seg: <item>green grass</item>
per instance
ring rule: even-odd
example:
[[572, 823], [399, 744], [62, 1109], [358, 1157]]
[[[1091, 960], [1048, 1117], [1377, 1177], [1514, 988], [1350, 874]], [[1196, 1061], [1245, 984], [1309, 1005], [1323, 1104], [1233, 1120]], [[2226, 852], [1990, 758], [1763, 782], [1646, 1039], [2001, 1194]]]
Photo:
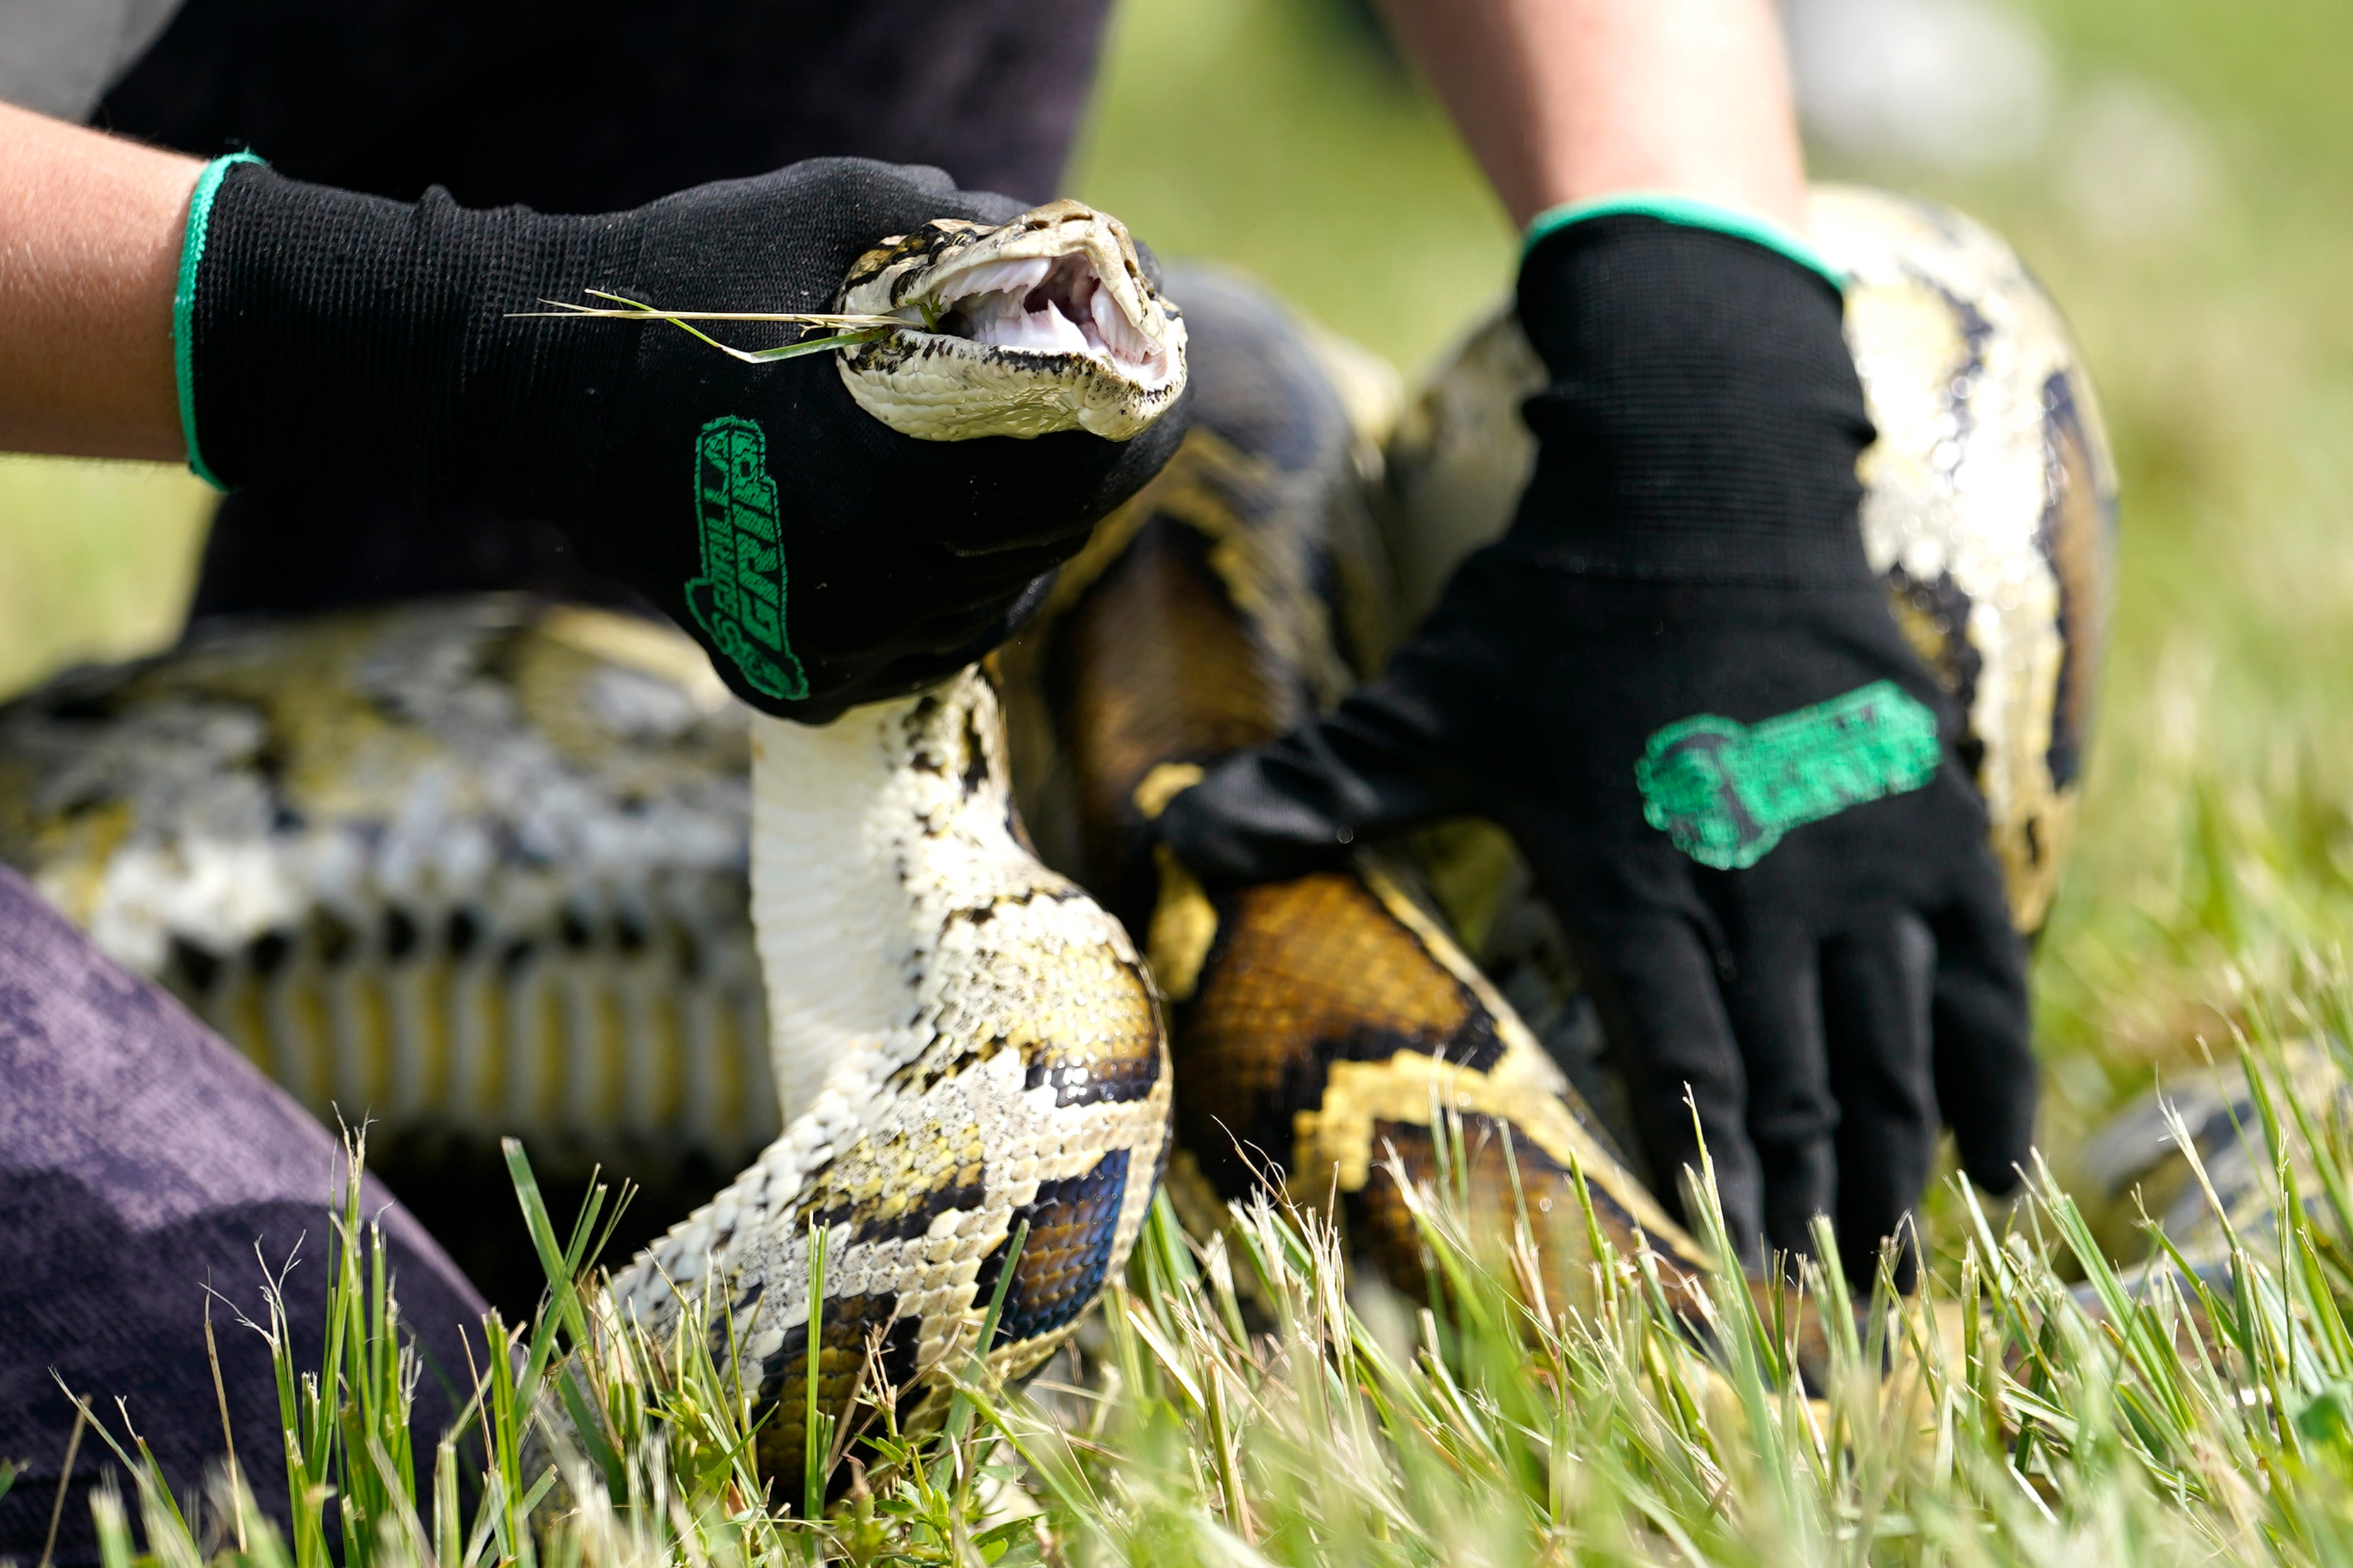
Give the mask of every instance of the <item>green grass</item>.
[[[747, 1457], [760, 1421], [804, 1419], [821, 1451], [828, 1429], [817, 1411], [754, 1411], [697, 1318], [660, 1338], [612, 1318], [594, 1288], [595, 1202], [563, 1244], [518, 1159], [518, 1194], [553, 1287], [533, 1326], [486, 1325], [493, 1354], [460, 1427], [425, 1452], [406, 1426], [416, 1359], [397, 1345], [397, 1300], [353, 1196], [334, 1218], [328, 1331], [320, 1364], [298, 1367], [272, 1314], [294, 1530], [284, 1535], [225, 1462], [200, 1498], [175, 1496], [130, 1439], [93, 1418], [133, 1479], [93, 1500], [107, 1568], [776, 1568], [807, 1563], [1257, 1565], [1935, 1563], [2343, 1563], [2353, 1541], [2353, 1127], [2289, 1095], [2276, 1034], [2260, 1029], [2248, 1062], [2259, 1110], [2248, 1134], [2279, 1153], [2271, 1183], [2213, 1224], [2221, 1239], [2197, 1269], [2161, 1251], [2155, 1270], [2119, 1276], [2103, 1258], [2071, 1200], [2044, 1180], [2000, 1224], [1961, 1194], [1966, 1229], [1916, 1296], [1849, 1300], [1828, 1227], [1805, 1289], [1830, 1328], [1804, 1381], [1790, 1349], [1788, 1302], [1761, 1310], [1737, 1284], [1714, 1291], [1699, 1331], [1670, 1312], [1650, 1258], [1616, 1252], [1585, 1215], [1592, 1261], [1577, 1301], [1530, 1304], [1535, 1235], [1525, 1219], [1506, 1246], [1464, 1236], [1444, 1189], [1416, 1205], [1432, 1289], [1423, 1308], [1348, 1277], [1334, 1237], [1313, 1219], [1257, 1206], [1204, 1247], [1187, 1243], [1162, 1202], [1067, 1381], [1009, 1392], [972, 1363], [943, 1435], [898, 1435], [886, 1390], [862, 1413], [871, 1442], [838, 1505], [813, 1516], [793, 1506], [805, 1488], [761, 1479]], [[2353, 993], [2343, 973], [2278, 1005], [2343, 1040]], [[2340, 1047], [2331, 1081], [2353, 1088]]]
[[163, 645], [175, 634], [194, 573], [210, 490], [191, 476], [158, 465], [47, 459], [0, 455], [0, 692], [9, 692], [68, 663], [131, 657]]

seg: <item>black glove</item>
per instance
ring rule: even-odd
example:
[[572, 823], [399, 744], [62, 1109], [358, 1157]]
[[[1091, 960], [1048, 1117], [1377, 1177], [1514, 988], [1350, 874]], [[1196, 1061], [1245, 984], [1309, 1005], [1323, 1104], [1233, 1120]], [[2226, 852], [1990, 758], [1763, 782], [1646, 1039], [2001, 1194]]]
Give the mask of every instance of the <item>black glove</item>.
[[2035, 1093], [2021, 940], [2012, 930], [1981, 804], [1951, 745], [1958, 716], [1904, 640], [1861, 549], [1854, 460], [1872, 437], [1831, 283], [1786, 254], [1725, 233], [1621, 214], [1581, 220], [1540, 240], [1523, 266], [1520, 310], [1553, 381], [1525, 409], [1541, 454], [1511, 531], [1465, 563], [1417, 636], [1336, 711], [1262, 751], [1232, 757], [1166, 809], [1166, 838], [1207, 879], [1264, 881], [1329, 863], [1356, 837], [1438, 814], [1482, 812], [1511, 829], [1569, 932], [1630, 1084], [1653, 1170], [1696, 1167], [1694, 1107], [1736, 1244], [1806, 1251], [1810, 1216], [1831, 1213], [1859, 1278], [1926, 1185], [1942, 1110], [1973, 1178], [2006, 1192], [2028, 1150]]
[[[1183, 433], [1180, 414], [1124, 444], [1074, 431], [1031, 439], [920, 440], [895, 433], [856, 406], [828, 353], [757, 366], [737, 362], [669, 325], [514, 318], [599, 289], [672, 310], [828, 310], [851, 262], [877, 241], [944, 216], [1001, 223], [1022, 209], [1004, 196], [957, 190], [940, 171], [831, 158], [692, 189], [626, 213], [586, 217], [460, 208], [438, 187], [409, 205], [286, 180], [258, 163], [229, 166], [191, 245], [181, 309], [182, 384], [194, 460], [224, 485], [290, 476], [358, 480], [406, 490], [426, 502], [475, 500], [565, 527], [589, 569], [631, 585], [702, 640], [729, 685], [756, 707], [807, 721], [920, 688], [987, 651], [1043, 596], [1046, 574], [1082, 543], [1092, 523], [1155, 473]], [[761, 557], [744, 581], [770, 581], [778, 563], [763, 533], [781, 546], [782, 602], [730, 596], [731, 544]], [[743, 324], [730, 334], [744, 348], [793, 341], [786, 326]]]

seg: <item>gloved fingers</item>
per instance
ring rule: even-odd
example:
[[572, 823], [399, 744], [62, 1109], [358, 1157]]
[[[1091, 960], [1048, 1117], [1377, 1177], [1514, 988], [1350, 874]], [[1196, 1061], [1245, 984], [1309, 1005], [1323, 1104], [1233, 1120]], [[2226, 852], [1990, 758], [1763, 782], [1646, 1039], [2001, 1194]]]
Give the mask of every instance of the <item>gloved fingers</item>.
[[846, 495], [835, 525], [852, 537], [871, 539], [879, 526], [902, 537], [928, 537], [955, 557], [983, 560], [1000, 552], [1039, 550], [1062, 560], [1083, 547], [1098, 522], [1134, 495], [1174, 455], [1190, 424], [1196, 394], [1191, 384], [1153, 425], [1125, 440], [1112, 440], [1075, 429], [1029, 438], [1000, 436], [957, 441], [926, 441], [900, 433], [862, 413], [828, 365], [820, 395], [832, 406], [837, 439], [849, 443], [846, 450], [808, 456], [812, 471], [853, 457], [860, 482], [854, 495]]
[[[1031, 205], [997, 192], [978, 189], [957, 189], [955, 195], [961, 211], [954, 212], [944, 209], [934, 216], [961, 216], [976, 221], [992, 225], [1004, 224], [1029, 209]], [[947, 178], [944, 172], [933, 170], [944, 178]]]
[[941, 680], [989, 654], [1032, 616], [1050, 593], [1057, 574], [1051, 570], [1026, 584], [974, 607], [926, 618], [903, 633], [876, 646], [837, 656], [828, 661], [824, 694], [835, 713], [849, 705], [907, 695]]
[[941, 551], [910, 548], [893, 571], [882, 578], [910, 609], [921, 611], [920, 621], [940, 621], [998, 612], [1006, 603], [1029, 592], [1037, 580], [1055, 574], [1069, 552], [1056, 550], [1032, 549], [981, 557], [955, 558]]
[[1440, 803], [1410, 773], [1361, 772], [1337, 761], [1320, 719], [1269, 746], [1230, 756], [1172, 801], [1159, 821], [1163, 838], [1194, 873], [1210, 883], [1247, 884], [1288, 879], [1342, 864], [1361, 835], [1377, 827], [1401, 825], [1438, 813]]
[[[1190, 402], [1183, 397], [1151, 427], [1121, 443], [1073, 429], [1026, 439], [1001, 436], [954, 442], [923, 442], [892, 432], [882, 445], [896, 452], [913, 447], [913, 460], [925, 466], [928, 482], [940, 487], [935, 500], [952, 496], [961, 504], [942, 514], [950, 525], [938, 535], [943, 549], [960, 558], [984, 560], [999, 552], [1047, 550], [1062, 559], [1082, 547], [1096, 523], [1148, 480], [1176, 447], [1189, 420]], [[978, 528], [958, 519], [985, 520]]]
[[1765, 1194], [1757, 1156], [1746, 1124], [1749, 1079], [1718, 989], [1718, 971], [1706, 941], [1686, 914], [1670, 910], [1606, 910], [1589, 901], [1579, 910], [1566, 910], [1578, 958], [1613, 1051], [1624, 1068], [1631, 1108], [1662, 1199], [1691, 1225], [1699, 1217], [1684, 1201], [1686, 1183], [1696, 1180], [1704, 1162], [1711, 1163], [1728, 1233], [1745, 1265], [1758, 1263]]
[[[1849, 1280], [1859, 1290], [1869, 1289], [1880, 1247], [1917, 1203], [1932, 1169], [1938, 1128], [1930, 1047], [1930, 1009], [1936, 946], [1926, 922], [1915, 913], [1900, 910], [1823, 943], [1820, 967], [1822, 1012], [1831, 1076], [1838, 1099], [1836, 1226]], [[1898, 1285], [1907, 1289], [1915, 1262], [1908, 1247], [1898, 1266]]]
[[1746, 1129], [1756, 1150], [1762, 1184], [1762, 1226], [1767, 1246], [1800, 1255], [1810, 1251], [1810, 1224], [1816, 1215], [1832, 1212], [1839, 1175], [1832, 1137], [1840, 1118], [1824, 1046], [1818, 949], [1811, 934], [1793, 920], [1767, 911], [1742, 911], [1754, 916], [1728, 927], [1730, 963], [1719, 986], [1747, 1080]]
[[1953, 1129], [1962, 1166], [1976, 1184], [1999, 1196], [2015, 1190], [2031, 1152], [2040, 1072], [2031, 1047], [2025, 941], [2013, 927], [1997, 868], [1989, 854], [1971, 877], [1963, 900], [1931, 921], [1937, 952], [1931, 1015], [1936, 1091], [1945, 1122]]
[[[973, 653], [968, 647], [991, 628], [1006, 624], [1008, 608], [1023, 600], [1037, 579], [1017, 578], [982, 585], [956, 584], [951, 592], [920, 577], [899, 573], [860, 584], [819, 578], [797, 588], [786, 611], [786, 632], [817, 687], [830, 691], [837, 679], [855, 670], [873, 670], [902, 659], [924, 659], [946, 674], [988, 651], [993, 640]], [[871, 610], [875, 597], [885, 595], [901, 607], [900, 619], [879, 622]]]
[[1082, 547], [1098, 521], [1139, 490], [1173, 455], [1189, 423], [1193, 396], [1191, 386], [1150, 427], [1122, 442], [1071, 429], [1029, 438], [997, 436], [954, 441], [925, 440], [893, 429], [860, 408], [827, 355], [786, 362], [752, 373], [749, 404], [773, 430], [816, 433], [823, 439], [770, 441], [767, 460], [781, 487], [807, 498], [797, 517], [807, 537], [828, 537], [871, 552], [881, 540], [934, 544], [953, 556], [971, 558], [1038, 548], [1065, 558]]
[[1007, 222], [1027, 209], [1029, 205], [994, 192], [960, 187], [951, 174], [935, 165], [894, 163], [860, 157], [829, 157], [805, 161], [753, 179], [768, 181], [788, 190], [815, 182], [830, 183], [835, 210], [854, 214], [863, 221], [849, 230], [872, 229], [860, 245], [877, 244], [889, 234], [903, 234], [935, 217], [951, 217], [993, 225]]
[[1098, 520], [1082, 520], [1072, 515], [1038, 525], [1041, 531], [978, 539], [944, 538], [940, 545], [946, 554], [974, 571], [1012, 572], [1027, 575], [1060, 563], [1083, 547]]
[[[959, 194], [959, 187], [952, 175], [939, 166], [926, 163], [895, 165], [897, 174], [919, 191], [942, 197], [952, 197]], [[975, 192], [975, 195], [986, 195], [991, 193]]]
[[935, 679], [980, 659], [1011, 637], [1042, 607], [1059, 575], [1059, 566], [1047, 570], [1026, 584], [951, 616], [942, 616], [919, 627], [911, 639], [924, 650], [907, 662], [938, 671], [929, 679]]
[[1357, 689], [1332, 714], [1313, 720], [1268, 745], [1229, 757], [1172, 802], [1161, 819], [1162, 835], [1179, 858], [1207, 881], [1248, 883], [1284, 879], [1340, 863], [1359, 840], [1461, 807], [1459, 773], [1427, 711], [1400, 690], [1391, 670]]

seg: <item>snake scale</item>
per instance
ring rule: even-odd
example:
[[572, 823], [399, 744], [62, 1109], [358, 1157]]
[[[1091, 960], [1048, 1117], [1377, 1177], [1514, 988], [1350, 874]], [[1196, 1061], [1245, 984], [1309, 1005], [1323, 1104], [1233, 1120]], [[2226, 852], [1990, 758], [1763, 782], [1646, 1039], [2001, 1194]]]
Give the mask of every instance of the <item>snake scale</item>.
[[[673, 633], [602, 612], [493, 597], [203, 630], [158, 660], [69, 675], [0, 711], [0, 850], [127, 963], [157, 975], [313, 1109], [376, 1118], [396, 1186], [457, 1237], [470, 1268], [517, 1251], [469, 1151], [516, 1131], [544, 1162], [652, 1175], [656, 1217], [720, 1190], [614, 1276], [614, 1299], [658, 1320], [707, 1285], [748, 1394], [797, 1411], [811, 1378], [836, 1413], [871, 1361], [917, 1426], [939, 1407], [938, 1369], [972, 1351], [986, 1301], [1005, 1287], [994, 1358], [1013, 1373], [1039, 1363], [1121, 1265], [1163, 1166], [1188, 1218], [1272, 1179], [1314, 1200], [1333, 1193], [1358, 1250], [1409, 1286], [1419, 1257], [1390, 1168], [1427, 1176], [1445, 1152], [1434, 1106], [1458, 1117], [1475, 1230], [1504, 1235], [1525, 1194], [1558, 1288], [1574, 1292], [1573, 1168], [1618, 1241], [1641, 1235], [1686, 1285], [1709, 1261], [1665, 1216], [1577, 1089], [1576, 990], [1490, 835], [1440, 833], [1366, 854], [1357, 869], [1208, 898], [1151, 848], [1150, 817], [1195, 767], [1282, 730], [1377, 663], [1461, 555], [1500, 528], [1528, 453], [1512, 410], [1534, 363], [1507, 318], [1476, 335], [1399, 418], [1354, 358], [1229, 277], [1180, 274], [1165, 310], [1115, 224], [1064, 203], [993, 231], [942, 226], [862, 259], [843, 304], [905, 310], [911, 329], [842, 370], [869, 409], [977, 430], [991, 395], [1031, 426], [1147, 416], [1193, 380], [1196, 425], [1175, 459], [1065, 570], [1044, 613], [981, 674], [809, 731], [743, 713]], [[2114, 480], [2085, 379], [2056, 312], [1999, 240], [1942, 208], [1836, 190], [1817, 199], [1816, 241], [1853, 275], [1850, 329], [1883, 439], [1867, 457], [1866, 537], [1906, 628], [1963, 703], [2021, 928], [2040, 922], [2069, 829], [2108, 572]], [[799, 1423], [764, 1427], [763, 1468], [797, 1477]], [[813, 1224], [828, 1239], [811, 1357], [808, 1246]], [[1137, 335], [1103, 331], [1103, 299]]]

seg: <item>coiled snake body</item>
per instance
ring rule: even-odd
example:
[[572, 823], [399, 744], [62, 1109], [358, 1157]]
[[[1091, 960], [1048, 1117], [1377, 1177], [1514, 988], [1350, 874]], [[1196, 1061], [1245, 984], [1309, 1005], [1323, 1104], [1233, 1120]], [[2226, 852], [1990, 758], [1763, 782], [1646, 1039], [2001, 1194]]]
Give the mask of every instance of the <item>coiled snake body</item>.
[[[1434, 835], [1356, 869], [1208, 898], [1152, 849], [1150, 817], [1189, 769], [1280, 731], [1375, 665], [1459, 556], [1500, 527], [1526, 452], [1511, 409], [1530, 362], [1508, 323], [1480, 335], [1397, 425], [1314, 334], [1231, 279], [1194, 273], [1170, 285], [1187, 307], [1198, 423], [1175, 460], [1064, 572], [1045, 614], [998, 658], [1010, 753], [991, 686], [976, 673], [814, 731], [742, 715], [681, 638], [619, 616], [512, 600], [468, 600], [209, 632], [155, 662], [68, 678], [0, 712], [0, 849], [121, 957], [166, 982], [314, 1109], [371, 1114], [412, 1148], [408, 1196], [491, 1133], [520, 1131], [543, 1157], [694, 1182], [742, 1173], [614, 1278], [615, 1300], [658, 1318], [707, 1285], [749, 1392], [797, 1411], [812, 1375], [835, 1415], [873, 1358], [913, 1423], [939, 1407], [937, 1371], [968, 1352], [1009, 1259], [994, 1357], [1015, 1373], [1038, 1363], [1123, 1262], [1176, 1129], [1172, 1189], [1194, 1218], [1271, 1176], [1316, 1199], [1335, 1189], [1361, 1248], [1410, 1286], [1419, 1252], [1394, 1180], [1434, 1172], [1455, 1117], [1476, 1226], [1503, 1236], [1529, 1210], [1555, 1286], [1575, 1297], [1577, 1169], [1618, 1241], [1647, 1241], [1685, 1287], [1709, 1261], [1663, 1215], [1569, 1080], [1591, 1079], [1574, 986], [1490, 834]], [[1877, 422], [1865, 527], [1907, 627], [1964, 702], [2022, 927], [2039, 922], [2063, 841], [2105, 589], [2113, 482], [2085, 384], [2057, 316], [1998, 240], [1941, 210], [1849, 192], [1822, 198], [1816, 238], [1857, 277], [1849, 317]], [[1118, 420], [1173, 400], [1174, 316], [1134, 342], [1061, 344], [1038, 396], [1001, 321], [971, 343], [903, 343], [866, 368], [921, 376], [924, 356], [955, 360], [951, 405], [1005, 389], [1024, 419]], [[964, 231], [881, 252], [859, 273], [922, 305], [923, 263], [991, 240]], [[1133, 257], [1094, 215], [1059, 207], [1022, 234], [1071, 230], [1066, 255]], [[457, 1227], [504, 1212], [470, 1174], [438, 1217]], [[800, 1423], [764, 1427], [763, 1467], [797, 1479]], [[1039, 257], [1006, 251], [965, 280], [1024, 285]], [[904, 384], [915, 418], [938, 419], [937, 379]], [[827, 1237], [811, 1357], [811, 1226]], [[1008, 798], [1010, 783], [1055, 874], [1028, 849]], [[1169, 1034], [1133, 945], [1146, 931]]]

